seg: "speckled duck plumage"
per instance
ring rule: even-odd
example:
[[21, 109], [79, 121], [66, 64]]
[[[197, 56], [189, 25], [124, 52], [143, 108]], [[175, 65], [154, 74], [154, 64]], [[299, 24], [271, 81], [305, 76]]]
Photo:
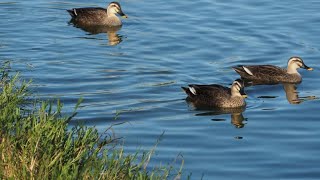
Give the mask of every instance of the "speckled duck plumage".
[[288, 65], [287, 69], [284, 69], [276, 66], [270, 65], [259, 65], [245, 66], [247, 65], [234, 67], [232, 68], [244, 79], [261, 82], [268, 83], [299, 83], [303, 80], [301, 76], [297, 70], [299, 68], [303, 68], [309, 70], [313, 70], [313, 69], [307, 66], [300, 57], [291, 57], [288, 61]]
[[220, 108], [235, 108], [242, 107], [246, 105], [244, 98], [245, 94], [243, 90], [244, 85], [242, 80], [239, 79], [234, 81], [230, 88], [222, 86], [217, 84], [205, 85], [200, 85], [192, 84], [188, 86], [190, 87], [182, 87], [182, 88], [188, 96], [186, 101], [190, 101], [196, 106], [204, 106]]
[[118, 14], [126, 19], [127, 17], [122, 11], [120, 4], [117, 2], [111, 2], [106, 9], [98, 7], [77, 8], [71, 9], [72, 10], [67, 10], [69, 14], [70, 14], [72, 18], [71, 21], [76, 24], [85, 25], [90, 26], [88, 25], [97, 26], [121, 26], [122, 24], [121, 19], [115, 15]]

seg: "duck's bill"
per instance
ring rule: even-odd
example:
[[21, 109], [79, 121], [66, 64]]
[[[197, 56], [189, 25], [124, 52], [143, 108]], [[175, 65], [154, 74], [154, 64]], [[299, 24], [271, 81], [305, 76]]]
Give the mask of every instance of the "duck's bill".
[[307, 71], [312, 71], [314, 69], [310, 67], [309, 67], [305, 65], [304, 64], [304, 69], [309, 70]]
[[117, 13], [123, 18], [128, 18], [128, 16], [121, 11]]
[[243, 98], [247, 98], [249, 96], [247, 94], [243, 94], [241, 95]]
[[303, 68], [309, 71], [312, 71], [313, 69], [314, 68], [309, 67], [303, 63]]
[[313, 68], [309, 67], [305, 68], [309, 71], [313, 71]]

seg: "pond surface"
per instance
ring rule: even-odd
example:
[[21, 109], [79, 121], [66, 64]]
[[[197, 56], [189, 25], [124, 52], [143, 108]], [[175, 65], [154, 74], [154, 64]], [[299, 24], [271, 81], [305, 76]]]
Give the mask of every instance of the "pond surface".
[[[1, 0], [0, 5], [0, 61], [11, 60], [11, 68], [21, 72], [24, 78], [33, 80], [33, 90], [42, 98], [60, 98], [65, 105], [65, 110], [70, 113], [79, 98], [83, 97], [84, 101], [77, 117], [72, 123], [82, 123], [86, 125], [95, 126], [102, 132], [113, 123], [127, 122], [114, 128], [117, 136], [123, 138], [126, 149], [130, 152], [135, 152], [138, 148], [148, 150], [153, 147], [160, 135], [164, 132], [151, 164], [170, 163], [181, 153], [185, 162], [183, 179], [191, 174], [192, 179], [259, 179], [320, 179], [320, 105], [318, 97], [320, 96], [319, 62], [320, 54], [320, 1], [290, 1], [262, 0], [258, 2], [234, 0], [230, 1], [216, 0], [182, 1], [138, 0], [126, 0], [120, 1], [123, 11], [130, 17], [123, 20], [123, 25], [120, 29], [104, 33], [90, 33], [68, 24], [69, 14], [64, 10], [76, 7], [99, 6], [106, 7], [106, 1], [57, 1], [41, 0], [11, 1]], [[230, 67], [241, 64], [270, 64], [286, 67], [288, 58], [295, 55], [302, 57], [307, 65], [314, 68], [314, 71], [299, 70], [303, 77], [303, 82], [296, 86], [291, 85], [253, 86], [246, 88], [248, 106], [243, 113], [221, 114], [209, 111], [197, 111], [183, 100], [186, 96], [180, 87], [190, 83], [205, 84], [215, 83], [228, 86], [239, 77]]]

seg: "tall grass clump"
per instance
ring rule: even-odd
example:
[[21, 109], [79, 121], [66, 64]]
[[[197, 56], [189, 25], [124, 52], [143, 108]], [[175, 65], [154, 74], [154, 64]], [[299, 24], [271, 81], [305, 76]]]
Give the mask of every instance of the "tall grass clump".
[[18, 74], [10, 77], [7, 69], [3, 67], [1, 71], [0, 90], [0, 179], [106, 179], [110, 180], [117, 179], [167, 179], [180, 178], [181, 170], [175, 171], [172, 165], [161, 166], [154, 168], [148, 168], [147, 166], [153, 151], [147, 152], [137, 152], [133, 154], [129, 154], [125, 153], [123, 147], [115, 143], [115, 138], [110, 131], [111, 128], [107, 129], [105, 133], [99, 133], [94, 127], [78, 126], [69, 127], [68, 123], [76, 114], [76, 110], [80, 102], [76, 106], [74, 113], [66, 117], [61, 113], [62, 105], [58, 99], [54, 106], [52, 102], [33, 102], [27, 98], [31, 96], [27, 89], [31, 82], [25, 82], [20, 79]]

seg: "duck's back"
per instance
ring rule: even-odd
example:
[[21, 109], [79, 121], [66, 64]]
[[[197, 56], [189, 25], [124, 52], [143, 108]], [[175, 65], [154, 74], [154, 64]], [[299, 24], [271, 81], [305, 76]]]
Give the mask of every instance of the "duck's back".
[[214, 85], [201, 85], [191, 84], [193, 85], [189, 85], [189, 87], [194, 88], [197, 94], [193, 94], [188, 88], [184, 88], [184, 89], [188, 95], [187, 100], [192, 102], [197, 105], [206, 105], [216, 107], [220, 107], [224, 106], [225, 103], [230, 100], [231, 94], [231, 89], [220, 85], [212, 84]]
[[234, 70], [243, 78], [250, 80], [256, 81], [275, 82], [290, 82], [290, 79], [294, 78], [294, 81], [296, 81], [294, 77], [287, 73], [285, 69], [276, 66], [270, 65], [259, 65], [255, 66], [244, 66], [234, 67]]
[[96, 7], [90, 7], [86, 8], [76, 8], [69, 10], [67, 10], [72, 17], [72, 22], [77, 24], [86, 25], [121, 25], [121, 22], [116, 16], [112, 17], [108, 17], [107, 10], [107, 9]]

